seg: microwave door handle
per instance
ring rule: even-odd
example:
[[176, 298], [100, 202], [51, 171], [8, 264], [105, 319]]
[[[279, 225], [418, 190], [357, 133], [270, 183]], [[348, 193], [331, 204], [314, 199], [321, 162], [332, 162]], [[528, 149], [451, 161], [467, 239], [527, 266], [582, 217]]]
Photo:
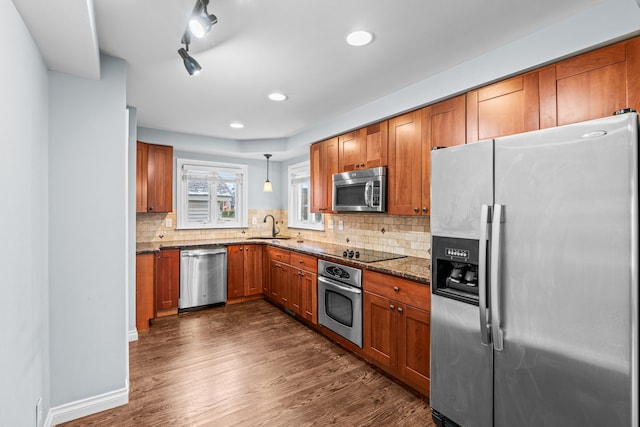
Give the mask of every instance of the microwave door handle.
[[365, 205], [368, 207], [372, 207], [373, 202], [372, 201], [372, 188], [373, 184], [372, 181], [367, 181], [365, 184], [364, 197], [365, 201]]

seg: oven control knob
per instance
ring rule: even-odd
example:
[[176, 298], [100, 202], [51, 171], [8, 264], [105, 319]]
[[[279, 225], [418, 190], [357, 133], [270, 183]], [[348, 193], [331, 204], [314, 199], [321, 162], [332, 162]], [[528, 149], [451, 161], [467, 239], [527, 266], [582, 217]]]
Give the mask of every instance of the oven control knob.
[[355, 251], [355, 255], [354, 255], [357, 260], [360, 256], [360, 255], [359, 251]]
[[343, 251], [343, 256], [346, 257], [348, 256], [348, 251], [346, 250]]

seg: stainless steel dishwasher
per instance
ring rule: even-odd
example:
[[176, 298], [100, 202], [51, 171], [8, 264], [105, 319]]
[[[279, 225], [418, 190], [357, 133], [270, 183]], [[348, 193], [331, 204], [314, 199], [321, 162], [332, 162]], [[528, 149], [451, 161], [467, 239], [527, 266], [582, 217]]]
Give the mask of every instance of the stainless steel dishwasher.
[[227, 247], [217, 247], [181, 250], [180, 279], [179, 311], [188, 311], [226, 303], [227, 293]]

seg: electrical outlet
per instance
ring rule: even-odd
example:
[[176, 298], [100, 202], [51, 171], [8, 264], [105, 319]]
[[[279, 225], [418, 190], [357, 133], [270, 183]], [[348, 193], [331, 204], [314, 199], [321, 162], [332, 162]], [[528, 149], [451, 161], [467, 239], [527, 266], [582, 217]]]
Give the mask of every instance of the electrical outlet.
[[165, 221], [165, 227], [170, 228], [172, 227], [172, 219], [170, 218], [166, 218]]
[[36, 426], [39, 426], [41, 422], [42, 418], [42, 397], [40, 397], [37, 402], [36, 405]]
[[327, 225], [328, 229], [333, 229], [334, 227], [334, 221], [331, 219], [330, 218], [327, 222]]
[[257, 225], [257, 219], [258, 218], [254, 217], [252, 219], [252, 225]]
[[339, 230], [343, 230], [344, 228], [344, 224], [342, 220], [341, 219], [338, 223], [338, 228]]

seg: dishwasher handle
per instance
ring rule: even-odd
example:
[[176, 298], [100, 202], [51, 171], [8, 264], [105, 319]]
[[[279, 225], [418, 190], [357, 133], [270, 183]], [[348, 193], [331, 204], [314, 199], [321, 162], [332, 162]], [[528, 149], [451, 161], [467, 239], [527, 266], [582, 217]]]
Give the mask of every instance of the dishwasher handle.
[[186, 257], [196, 257], [209, 255], [226, 254], [228, 249], [225, 247], [216, 247], [214, 248], [199, 249], [185, 250], [181, 251], [181, 256]]

